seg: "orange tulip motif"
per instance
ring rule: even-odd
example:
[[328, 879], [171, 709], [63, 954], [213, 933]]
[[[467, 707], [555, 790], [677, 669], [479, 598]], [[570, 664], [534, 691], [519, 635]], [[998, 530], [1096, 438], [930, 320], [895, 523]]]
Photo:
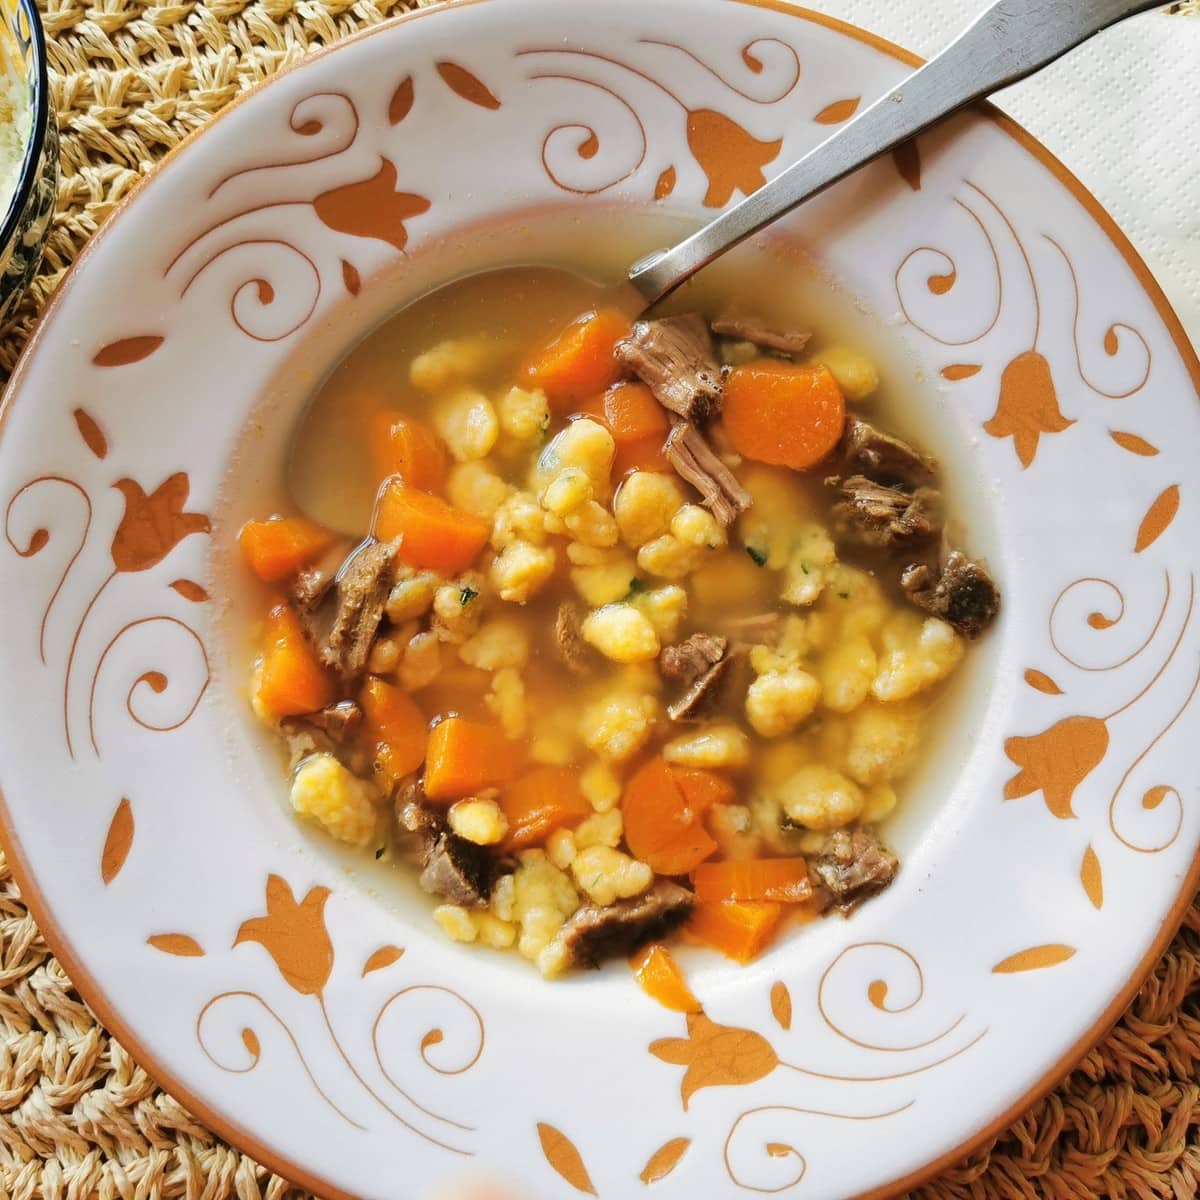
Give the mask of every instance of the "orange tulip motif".
[[670, 1038], [657, 1040], [648, 1047], [651, 1054], [665, 1062], [686, 1067], [681, 1086], [682, 1101], [685, 1112], [692, 1094], [705, 1087], [746, 1085], [765, 1078], [781, 1063], [770, 1043], [758, 1033], [747, 1029], [718, 1025], [701, 1012], [686, 1015], [688, 1038]]
[[113, 562], [117, 572], [137, 572], [149, 569], [161, 562], [183, 539], [194, 533], [210, 533], [210, 519], [204, 514], [184, 511], [190, 488], [188, 474], [180, 471], [168, 478], [149, 496], [136, 481], [125, 477], [113, 485], [124, 497], [125, 511], [110, 548]]
[[403, 252], [408, 240], [406, 221], [429, 210], [431, 202], [423, 196], [396, 190], [397, 172], [395, 165], [389, 159], [382, 159], [379, 171], [369, 179], [347, 184], [318, 195], [312, 202], [316, 215], [330, 229], [355, 236], [380, 240], [388, 243]]
[[1006, 783], [1004, 794], [1006, 800], [1024, 797], [1040, 790], [1050, 813], [1061, 820], [1075, 818], [1072, 803], [1075, 791], [1104, 758], [1109, 744], [1109, 733], [1105, 721], [1095, 717], [1073, 716], [1061, 720], [1040, 734], [1007, 738], [1004, 752], [1021, 770]]
[[1041, 435], [1062, 432], [1075, 423], [1061, 413], [1048, 360], [1034, 349], [1019, 355], [1006, 367], [1002, 376], [999, 400], [995, 415], [983, 424], [984, 431], [996, 438], [1012, 437], [1015, 450], [1024, 469], [1034, 462]]
[[758, 140], [731, 118], [713, 110], [702, 109], [688, 112], [686, 132], [689, 149], [708, 179], [709, 185], [703, 203], [710, 207], [723, 207], [737, 190], [747, 197], [765, 183], [763, 167], [777, 157], [782, 147], [782, 139], [766, 142]]
[[240, 927], [234, 946], [254, 941], [265, 948], [288, 985], [300, 994], [320, 997], [330, 977], [334, 960], [334, 949], [325, 924], [324, 911], [330, 892], [326, 887], [314, 887], [298, 904], [289, 886], [281, 877], [273, 874], [268, 877], [266, 889], [267, 915], [247, 920]]

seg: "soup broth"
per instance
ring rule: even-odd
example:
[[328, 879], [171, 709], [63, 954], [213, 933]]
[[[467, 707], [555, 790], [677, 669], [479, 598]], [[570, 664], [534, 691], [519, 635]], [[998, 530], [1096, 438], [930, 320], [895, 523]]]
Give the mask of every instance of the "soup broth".
[[[239, 539], [250, 566], [275, 592], [254, 669], [254, 708], [286, 741], [292, 762], [291, 807], [333, 837], [385, 856], [440, 899], [432, 917], [452, 939], [519, 951], [549, 976], [654, 942], [678, 927], [740, 962], [755, 957], [786, 923], [854, 907], [888, 885], [899, 864], [879, 836], [928, 740], [940, 693], [996, 610], [997, 594], [984, 569], [964, 556], [933, 459], [897, 435], [896, 402], [911, 381], [890, 376], [866, 350], [820, 328], [811, 292], [770, 297], [735, 270], [683, 290], [650, 323], [630, 323], [603, 288], [549, 267], [494, 270], [427, 297], [374, 330], [324, 380], [293, 447], [292, 492], [304, 513], [247, 524]], [[670, 957], [657, 946], [641, 972], [649, 979]]]

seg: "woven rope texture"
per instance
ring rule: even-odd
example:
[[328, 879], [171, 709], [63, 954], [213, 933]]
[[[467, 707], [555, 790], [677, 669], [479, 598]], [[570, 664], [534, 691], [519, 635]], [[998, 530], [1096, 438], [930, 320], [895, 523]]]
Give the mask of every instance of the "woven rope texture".
[[[125, 0], [99, 0], [89, 8], [67, 0], [43, 0], [53, 93], [63, 134], [58, 208], [41, 272], [7, 328], [0, 330], [0, 382], [7, 378], [37, 315], [86, 241], [163, 154], [246, 88], [304, 53], [415, 5], [409, 0], [281, 0], [146, 4]], [[156, 1085], [97, 1024], [41, 938], [0, 853], [0, 1200], [262, 1200], [300, 1200], [304, 1195], [213, 1136]], [[1200, 1192], [1200, 897], [1179, 935], [1117, 1029], [1063, 1084], [998, 1139], [916, 1194], [922, 1200], [1194, 1200]], [[1200, 0], [1183, 0], [1180, 11], [1200, 14]]]

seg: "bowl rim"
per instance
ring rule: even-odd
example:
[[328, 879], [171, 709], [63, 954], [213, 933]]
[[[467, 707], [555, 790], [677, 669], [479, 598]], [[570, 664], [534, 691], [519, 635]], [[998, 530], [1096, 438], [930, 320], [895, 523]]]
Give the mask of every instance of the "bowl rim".
[[[75, 952], [71, 938], [53, 917], [37, 886], [31, 865], [26, 861], [0, 787], [0, 844], [6, 851], [13, 877], [47, 944], [99, 1022], [162, 1089], [187, 1107], [214, 1134], [293, 1184], [306, 1188], [324, 1200], [360, 1200], [335, 1184], [299, 1166], [207, 1103], [181, 1082], [169, 1065], [144, 1048], [135, 1030], [119, 1016]], [[1179, 880], [1179, 893], [1141, 959], [1132, 967], [1127, 981], [1105, 1009], [1021, 1097], [951, 1149], [908, 1174], [858, 1195], [854, 1200], [892, 1200], [930, 1180], [1001, 1133], [1024, 1112], [1049, 1094], [1112, 1030], [1178, 932], [1200, 888], [1200, 846]], [[1050, 172], [1077, 200], [1130, 267], [1167, 330], [1200, 394], [1200, 355], [1161, 286], [1120, 226], [1078, 177], [1021, 124], [988, 101], [980, 101], [970, 110], [992, 123]], [[433, 4], [399, 14], [323, 46], [252, 85], [229, 102], [213, 119], [183, 137], [116, 205], [110, 217], [118, 215], [162, 169], [210, 127], [275, 80], [342, 47], [427, 16], [481, 4], [486, 0], [440, 0]], [[908, 66], [918, 68], [927, 60], [886, 38], [847, 21], [786, 0], [734, 0], [741, 5], [784, 13], [845, 35]], [[70, 267], [44, 310], [0, 396], [0, 438], [14, 397], [49, 323], [76, 272], [111, 227], [111, 218], [91, 239]], [[46, 77], [45, 42], [33, 0], [18, 0], [32, 15], [41, 79]], [[38, 147], [40, 153], [48, 103], [42, 103]]]
[[32, 81], [34, 85], [32, 122], [17, 186], [10, 200], [7, 214], [0, 225], [0, 247], [7, 247], [15, 233], [34, 187], [45, 143], [50, 114], [50, 97], [45, 34], [35, 0], [18, 0], [19, 8], [28, 22], [31, 33], [35, 70]]

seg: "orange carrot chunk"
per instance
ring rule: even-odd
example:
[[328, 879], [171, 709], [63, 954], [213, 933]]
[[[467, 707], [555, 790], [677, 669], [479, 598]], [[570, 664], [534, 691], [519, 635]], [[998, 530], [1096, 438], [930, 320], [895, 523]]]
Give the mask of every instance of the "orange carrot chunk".
[[454, 508], [438, 497], [405, 485], [401, 480], [393, 478], [384, 484], [377, 502], [373, 534], [383, 542], [402, 537], [399, 558], [410, 566], [435, 570], [443, 574], [452, 575], [464, 570], [474, 562], [488, 541], [491, 529], [487, 522], [471, 514]]
[[696, 903], [686, 928], [688, 933], [738, 962], [745, 964], [757, 957], [770, 941], [779, 924], [784, 909], [780, 904], [768, 901], [754, 902], [723, 901]]
[[424, 760], [428, 733], [425, 717], [410, 696], [399, 687], [374, 677], [369, 679], [362, 691], [360, 701], [364, 716], [366, 737], [374, 747], [377, 767], [388, 779], [397, 782], [418, 768]]
[[562, 412], [573, 402], [583, 401], [604, 390], [620, 378], [622, 370], [614, 355], [614, 344], [630, 332], [630, 323], [616, 310], [602, 309], [585, 314], [572, 323], [553, 341], [527, 361], [522, 373], [525, 382], [544, 391], [552, 407]]
[[409, 487], [429, 492], [439, 491], [444, 481], [448, 461], [446, 448], [434, 431], [421, 422], [392, 413], [379, 412], [372, 414], [370, 439], [372, 456], [380, 479], [396, 475]]
[[255, 693], [257, 706], [276, 718], [306, 714], [319, 710], [332, 703], [335, 697], [335, 686], [331, 675], [319, 661], [295, 614], [289, 606], [281, 603], [271, 609], [266, 622], [260, 668], [257, 674]]
[[632, 442], [648, 438], [658, 437], [661, 443], [670, 431], [670, 427], [666, 412], [656, 400], [648, 387], [642, 383], [624, 382], [614, 386], [605, 394], [603, 407], [607, 425], [618, 443]]
[[733, 369], [725, 380], [722, 412], [724, 427], [735, 450], [748, 459], [801, 470], [816, 466], [831, 454], [842, 437], [845, 423], [845, 400], [831, 373], [823, 366], [811, 368], [764, 358]]
[[577, 824], [592, 812], [591, 805], [582, 794], [577, 768], [556, 766], [539, 766], [512, 782], [501, 794], [500, 805], [508, 822], [509, 830], [505, 845], [507, 850], [519, 850], [541, 845], [549, 835], [557, 829]]
[[[634, 856], [650, 865], [657, 874], [682, 875], [691, 872], [717, 849], [717, 844], [708, 834], [701, 821], [704, 806], [697, 808], [689, 797], [707, 795], [707, 789], [688, 783], [694, 789], [690, 794], [680, 783], [676, 771], [658, 756], [645, 762], [630, 779], [623, 793], [622, 806], [626, 842]], [[680, 775], [704, 775], [704, 772], [681, 772]]]
[[797, 903], [810, 899], [814, 893], [804, 859], [797, 857], [703, 863], [695, 869], [694, 882], [696, 896], [701, 902], [738, 901], [771, 901], [787, 903]]
[[261, 522], [251, 521], [243, 525], [238, 535], [239, 546], [247, 563], [259, 578], [265, 582], [272, 583], [283, 581], [314, 561], [333, 544], [333, 535], [327, 530], [313, 522], [301, 517], [276, 517]]
[[519, 747], [506, 739], [500, 729], [487, 724], [471, 721], [453, 715], [435, 725], [429, 734], [423, 787], [426, 794], [432, 800], [453, 800], [472, 795], [486, 788], [498, 787], [508, 782], [515, 772]]
[[664, 1007], [673, 1011], [688, 1013], [697, 1013], [701, 1011], [701, 1006], [688, 985], [681, 971], [667, 949], [662, 944], [653, 943], [645, 947], [630, 958], [629, 963], [637, 982], [646, 993]]
[[625, 442], [617, 442], [611, 474], [617, 479], [633, 471], [645, 471], [665, 473], [673, 470], [664, 453], [665, 436], [654, 435]]

